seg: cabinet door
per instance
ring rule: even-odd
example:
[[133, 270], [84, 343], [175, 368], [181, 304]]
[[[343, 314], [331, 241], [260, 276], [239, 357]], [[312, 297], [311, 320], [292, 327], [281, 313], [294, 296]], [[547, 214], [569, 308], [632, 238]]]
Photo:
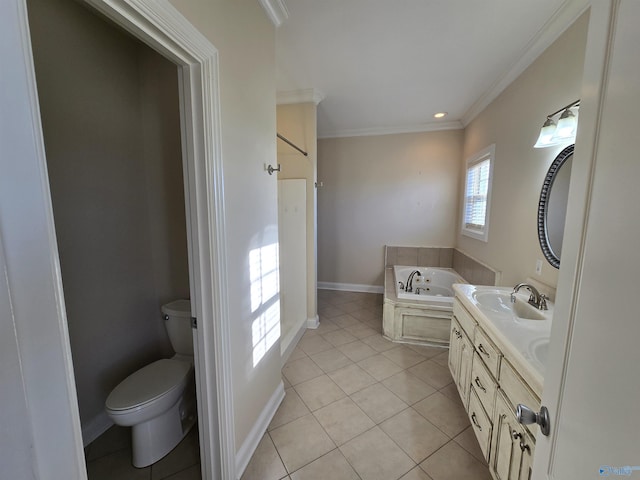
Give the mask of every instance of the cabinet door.
[[[496, 480], [519, 480], [522, 467], [523, 451], [520, 444], [526, 445], [526, 433], [523, 428], [516, 420], [515, 415], [507, 401], [505, 400], [501, 390], [496, 397], [496, 402], [492, 443], [493, 447], [491, 452], [490, 467]], [[524, 479], [528, 479], [525, 475]]]
[[460, 346], [462, 335], [462, 330], [455, 316], [451, 320], [451, 329], [449, 349], [449, 353], [448, 364], [453, 378], [456, 383], [459, 376], [460, 354]]
[[519, 480], [530, 480], [532, 475], [533, 461], [533, 457], [535, 446], [535, 440], [529, 433], [525, 433], [523, 437], [523, 444], [522, 455]]
[[462, 337], [460, 340], [460, 360], [458, 382], [458, 387], [465, 409], [468, 408], [470, 385], [471, 385], [471, 378], [473, 355], [473, 346], [471, 342], [464, 332], [462, 330]]

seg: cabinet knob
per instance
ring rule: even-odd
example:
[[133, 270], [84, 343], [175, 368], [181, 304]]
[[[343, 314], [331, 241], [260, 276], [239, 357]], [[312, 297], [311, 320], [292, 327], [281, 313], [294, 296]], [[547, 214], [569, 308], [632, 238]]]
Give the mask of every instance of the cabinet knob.
[[517, 440], [522, 438], [522, 434], [514, 429], [511, 433], [511, 438], [512, 436], [513, 440]]
[[540, 426], [540, 430], [543, 435], [548, 436], [550, 432], [550, 420], [548, 410], [545, 406], [541, 406], [540, 412], [536, 413], [524, 404], [518, 404], [516, 411], [516, 418], [518, 422], [525, 425], [534, 424], [534, 423]]

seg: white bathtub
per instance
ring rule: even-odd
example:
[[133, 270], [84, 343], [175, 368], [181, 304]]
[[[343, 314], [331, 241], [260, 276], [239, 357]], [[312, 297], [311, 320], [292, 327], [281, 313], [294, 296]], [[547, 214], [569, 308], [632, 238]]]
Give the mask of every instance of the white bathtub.
[[[396, 293], [397, 299], [405, 299], [414, 301], [425, 302], [435, 301], [439, 303], [444, 302], [452, 303], [454, 294], [452, 286], [455, 283], [467, 283], [456, 272], [450, 269], [429, 267], [419, 267], [393, 266]], [[415, 275], [412, 282], [412, 292], [407, 292], [407, 282], [412, 272], [417, 272], [421, 273]]]
[[[404, 343], [414, 343], [426, 345], [446, 347], [449, 343], [454, 292], [452, 287], [453, 283], [468, 283], [452, 269], [428, 267], [395, 266], [385, 270], [385, 293], [383, 311], [383, 335], [393, 341]], [[419, 276], [415, 275], [412, 282], [412, 291], [407, 293], [407, 282], [411, 274], [416, 271], [420, 272]]]

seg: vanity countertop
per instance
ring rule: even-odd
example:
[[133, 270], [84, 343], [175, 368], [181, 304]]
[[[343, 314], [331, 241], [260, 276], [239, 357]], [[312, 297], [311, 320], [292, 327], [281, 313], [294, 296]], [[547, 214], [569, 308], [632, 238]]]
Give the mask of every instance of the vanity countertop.
[[464, 284], [454, 284], [455, 296], [476, 319], [483, 330], [490, 335], [507, 359], [540, 398], [542, 392], [553, 311], [553, 304], [549, 302], [547, 311], [537, 310], [527, 304], [529, 295], [523, 291], [516, 294], [516, 302], [526, 313], [521, 313], [525, 317], [529, 313], [540, 318], [536, 319], [523, 318], [514, 312], [514, 306], [509, 299], [512, 289], [507, 287], [483, 286]]

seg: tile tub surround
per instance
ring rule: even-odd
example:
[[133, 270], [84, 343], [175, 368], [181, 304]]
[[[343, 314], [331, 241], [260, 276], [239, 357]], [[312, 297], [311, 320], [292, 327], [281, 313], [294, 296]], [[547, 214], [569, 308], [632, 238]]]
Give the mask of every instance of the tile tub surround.
[[393, 267], [387, 267], [385, 271], [383, 317], [383, 333], [384, 337], [395, 342], [445, 347], [449, 346], [451, 318], [453, 314], [453, 297], [420, 297], [416, 300], [396, 297], [396, 280]]
[[[381, 336], [383, 295], [338, 291], [319, 290], [318, 295], [320, 311], [320, 328], [306, 332], [283, 369], [285, 398], [242, 477], [243, 480], [312, 480], [316, 479], [391, 480], [450, 480], [466, 478], [477, 480], [491, 479], [490, 474], [458, 396], [447, 369], [442, 364], [443, 349], [391, 343]], [[345, 332], [357, 338], [342, 344]]]
[[482, 263], [458, 249], [450, 247], [417, 247], [385, 246], [385, 268], [397, 265], [429, 267], [452, 268], [469, 283], [477, 285], [497, 285], [501, 277], [501, 273]]

